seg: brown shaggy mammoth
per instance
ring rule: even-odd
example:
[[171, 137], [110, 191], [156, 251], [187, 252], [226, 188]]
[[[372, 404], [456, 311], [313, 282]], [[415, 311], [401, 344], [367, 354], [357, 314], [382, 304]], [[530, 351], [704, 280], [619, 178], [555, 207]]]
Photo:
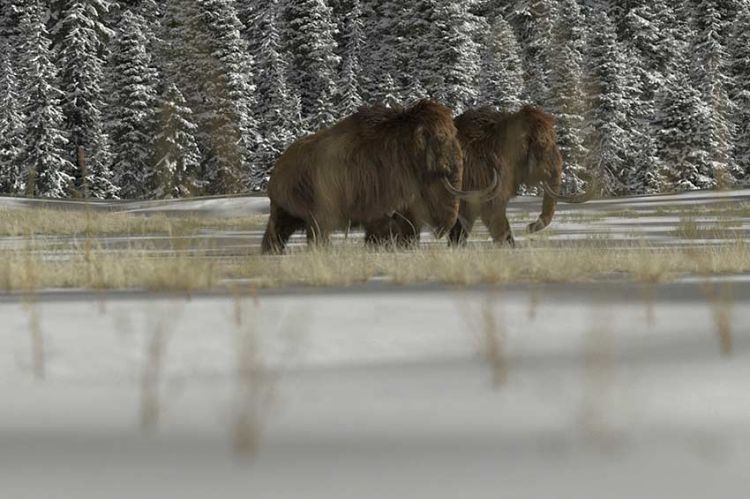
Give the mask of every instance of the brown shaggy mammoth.
[[458, 204], [456, 193], [462, 182], [463, 163], [456, 130], [450, 110], [442, 105], [428, 101], [420, 101], [411, 108], [395, 110], [380, 106], [364, 108], [331, 127], [297, 140], [278, 159], [267, 187], [272, 209], [262, 244], [262, 252], [282, 252], [288, 240], [296, 230], [306, 229], [309, 242], [326, 243], [331, 231], [347, 228], [353, 224], [367, 224], [388, 217], [409, 207], [414, 223], [431, 225], [439, 236], [450, 230], [457, 220]]
[[[537, 232], [550, 224], [558, 200], [569, 202], [583, 202], [591, 198], [594, 189], [589, 189], [589, 193], [573, 197], [559, 195], [562, 169], [562, 157], [557, 146], [553, 117], [537, 108], [526, 106], [516, 113], [502, 113], [489, 108], [483, 108], [467, 111], [454, 120], [463, 152], [464, 172], [462, 189], [470, 191], [486, 184], [495, 176], [499, 177], [499, 185], [491, 195], [478, 196], [455, 193], [463, 198], [460, 205], [459, 220], [450, 232], [450, 243], [464, 243], [477, 218], [481, 218], [489, 230], [495, 242], [515, 245], [506, 213], [507, 204], [522, 184], [529, 186], [541, 184], [544, 190], [542, 213], [535, 222], [528, 225], [528, 232]], [[419, 239], [419, 225], [412, 220], [392, 217], [366, 226], [366, 237], [368, 241], [378, 241], [390, 238], [400, 244], [408, 244]]]

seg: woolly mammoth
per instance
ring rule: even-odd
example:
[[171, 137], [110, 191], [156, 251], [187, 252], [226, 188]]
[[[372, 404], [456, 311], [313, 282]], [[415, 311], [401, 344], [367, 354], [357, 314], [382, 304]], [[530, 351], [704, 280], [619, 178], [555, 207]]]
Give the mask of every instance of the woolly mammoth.
[[294, 231], [306, 229], [309, 242], [326, 243], [332, 231], [347, 228], [354, 224], [367, 225], [409, 208], [409, 215], [415, 224], [432, 226], [439, 237], [450, 230], [457, 220], [458, 204], [456, 194], [461, 194], [463, 164], [460, 146], [450, 110], [435, 102], [421, 101], [409, 109], [395, 110], [380, 106], [364, 108], [333, 126], [295, 141], [278, 159], [267, 187], [272, 209], [262, 244], [262, 252], [282, 252]]
[[[499, 178], [499, 184], [494, 192], [480, 196], [457, 192], [453, 193], [462, 198], [458, 220], [450, 233], [450, 241], [455, 244], [465, 242], [477, 218], [481, 218], [490, 231], [494, 241], [514, 245], [514, 240], [506, 214], [507, 205], [520, 185], [533, 186], [541, 183], [544, 191], [542, 212], [536, 221], [528, 225], [528, 232], [536, 232], [548, 226], [553, 217], [557, 201], [574, 202], [584, 202], [592, 198], [593, 188], [579, 196], [563, 196], [559, 194], [562, 169], [562, 157], [557, 146], [553, 117], [537, 108], [526, 106], [516, 113], [501, 113], [487, 107], [468, 111], [454, 119], [463, 153], [464, 171], [462, 188], [469, 191], [486, 184], [493, 178]], [[419, 239], [419, 224], [414, 221], [391, 217], [366, 226], [366, 238], [370, 241], [391, 238], [401, 244], [408, 244]]]

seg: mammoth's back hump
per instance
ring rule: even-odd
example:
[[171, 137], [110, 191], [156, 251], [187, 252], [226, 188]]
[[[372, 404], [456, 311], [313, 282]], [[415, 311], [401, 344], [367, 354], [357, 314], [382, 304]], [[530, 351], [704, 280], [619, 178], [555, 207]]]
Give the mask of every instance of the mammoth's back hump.
[[410, 175], [406, 175], [403, 166], [403, 136], [388, 130], [373, 130], [372, 125], [350, 117], [323, 131], [298, 139], [278, 159], [271, 176], [268, 189], [269, 197], [296, 216], [307, 219], [312, 212], [330, 218], [332, 223], [339, 224], [341, 220], [365, 222], [404, 206], [407, 193], [416, 189]]

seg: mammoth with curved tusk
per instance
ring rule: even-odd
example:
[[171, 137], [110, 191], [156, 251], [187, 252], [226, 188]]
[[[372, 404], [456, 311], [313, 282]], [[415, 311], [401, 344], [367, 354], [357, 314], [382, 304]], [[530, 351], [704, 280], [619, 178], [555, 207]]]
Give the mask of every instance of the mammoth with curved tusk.
[[431, 225], [439, 236], [448, 232], [457, 221], [458, 205], [457, 195], [470, 195], [453, 186], [462, 186], [463, 161], [453, 118], [449, 109], [437, 103], [424, 100], [407, 109], [390, 109], [383, 106], [365, 107], [331, 127], [295, 141], [281, 156], [276, 163], [268, 185], [271, 213], [261, 246], [264, 253], [282, 253], [292, 233], [305, 228], [309, 242], [326, 243], [332, 231], [347, 228], [354, 224], [366, 225], [408, 209], [413, 223]]
[[[557, 146], [553, 116], [531, 106], [526, 106], [516, 113], [501, 113], [489, 107], [466, 111], [455, 119], [464, 159], [463, 189], [482, 189], [490, 183], [495, 189], [480, 191], [482, 195], [462, 195], [458, 220], [449, 235], [452, 244], [464, 244], [477, 218], [481, 218], [489, 230], [495, 242], [513, 246], [515, 242], [506, 215], [507, 204], [521, 185], [533, 186], [541, 183], [544, 193], [542, 214], [526, 228], [531, 232], [536, 232], [548, 226], [553, 217], [557, 201], [580, 203], [593, 198], [594, 186], [590, 185], [587, 193], [575, 196], [564, 196], [559, 194], [562, 170], [562, 157]], [[409, 245], [419, 239], [419, 226], [405, 213], [366, 226], [366, 239], [371, 242], [389, 239], [399, 244]]]

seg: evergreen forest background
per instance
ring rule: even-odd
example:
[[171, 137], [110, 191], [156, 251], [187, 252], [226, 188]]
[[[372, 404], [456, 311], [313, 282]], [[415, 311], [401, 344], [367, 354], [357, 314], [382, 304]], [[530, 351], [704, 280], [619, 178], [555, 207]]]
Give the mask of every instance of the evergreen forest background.
[[204, 194], [226, 194], [264, 189], [274, 160], [293, 139], [331, 124], [365, 104], [405, 105], [426, 96], [443, 102], [457, 114], [470, 107], [489, 105], [510, 112], [529, 102], [556, 115], [558, 136], [565, 159], [565, 189], [577, 189], [582, 171], [599, 175], [606, 195], [619, 195], [733, 187], [750, 181], [750, 0], [479, 0], [473, 1], [403, 0], [0, 0], [0, 194], [65, 198], [165, 198]]

